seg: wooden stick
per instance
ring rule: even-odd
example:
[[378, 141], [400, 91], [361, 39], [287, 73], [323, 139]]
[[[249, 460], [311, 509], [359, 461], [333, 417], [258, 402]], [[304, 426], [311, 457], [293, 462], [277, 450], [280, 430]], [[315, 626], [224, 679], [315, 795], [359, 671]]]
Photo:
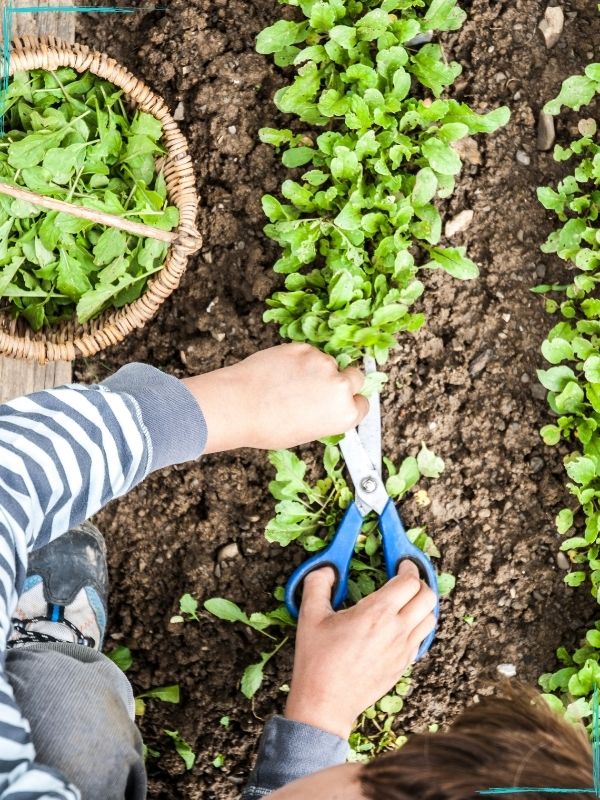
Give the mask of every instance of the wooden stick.
[[98, 210], [85, 207], [48, 197], [43, 196], [25, 189], [8, 184], [0, 182], [0, 193], [18, 199], [26, 201], [41, 207], [65, 213], [84, 219], [128, 232], [139, 236], [146, 237], [169, 243], [175, 242], [178, 238], [177, 232], [163, 230]]

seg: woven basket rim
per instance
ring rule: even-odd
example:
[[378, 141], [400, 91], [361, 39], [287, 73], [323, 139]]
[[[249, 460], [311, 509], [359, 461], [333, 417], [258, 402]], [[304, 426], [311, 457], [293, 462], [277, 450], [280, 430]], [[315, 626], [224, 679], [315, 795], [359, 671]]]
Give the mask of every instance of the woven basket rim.
[[170, 246], [164, 266], [149, 281], [144, 293], [132, 303], [118, 310], [108, 309], [97, 318], [83, 325], [71, 320], [36, 333], [23, 321], [11, 319], [7, 310], [0, 311], [0, 354], [41, 363], [52, 361], [71, 361], [78, 357], [88, 357], [123, 340], [133, 330], [143, 327], [156, 313], [160, 306], [178, 286], [187, 264], [188, 257], [200, 249], [202, 239], [196, 227], [196, 221], [199, 201], [192, 161], [186, 140], [162, 98], [109, 55], [77, 42], [70, 43], [53, 36], [25, 36], [13, 40], [10, 63], [10, 75], [17, 71], [32, 69], [55, 70], [62, 67], [71, 67], [78, 72], [88, 71], [112, 83], [123, 90], [124, 96], [138, 108], [156, 117], [163, 125], [163, 141], [166, 151], [164, 172], [169, 200], [179, 209], [180, 215], [176, 241]]

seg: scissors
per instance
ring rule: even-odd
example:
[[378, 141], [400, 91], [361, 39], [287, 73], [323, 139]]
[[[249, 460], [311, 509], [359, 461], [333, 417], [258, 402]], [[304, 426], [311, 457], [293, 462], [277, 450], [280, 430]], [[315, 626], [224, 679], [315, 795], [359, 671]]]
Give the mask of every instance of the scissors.
[[[348, 508], [330, 544], [308, 559], [295, 570], [288, 581], [285, 590], [285, 600], [288, 610], [296, 619], [299, 613], [298, 598], [302, 582], [309, 573], [326, 566], [332, 567], [337, 575], [331, 603], [334, 609], [338, 609], [347, 597], [350, 566], [356, 543], [361, 531], [365, 516], [373, 510], [379, 517], [378, 526], [381, 534], [386, 572], [389, 580], [396, 575], [401, 561], [409, 560], [416, 564], [422, 578], [436, 594], [437, 600], [434, 612], [437, 621], [439, 614], [439, 597], [436, 572], [428, 556], [409, 540], [395, 504], [387, 492], [381, 476], [381, 423], [379, 395], [373, 395], [370, 399], [370, 410], [361, 425], [345, 434], [339, 445], [355, 489], [355, 498]], [[419, 660], [429, 649], [435, 636], [434, 629], [422, 643], [417, 656]], [[365, 370], [367, 374], [376, 369], [374, 359], [365, 357]]]

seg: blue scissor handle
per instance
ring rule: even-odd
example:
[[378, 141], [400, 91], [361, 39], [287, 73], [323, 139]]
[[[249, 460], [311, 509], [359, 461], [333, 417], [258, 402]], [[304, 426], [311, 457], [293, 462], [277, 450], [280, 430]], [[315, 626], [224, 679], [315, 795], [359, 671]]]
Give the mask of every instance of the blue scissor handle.
[[299, 614], [298, 597], [301, 586], [307, 575], [314, 570], [330, 565], [336, 573], [336, 581], [333, 592], [332, 606], [335, 610], [340, 607], [347, 595], [350, 563], [354, 553], [354, 549], [364, 520], [355, 502], [351, 502], [330, 544], [305, 561], [293, 572], [286, 585], [285, 592], [285, 602], [289, 612], [296, 619]]
[[[438, 597], [434, 611], [436, 622], [439, 617], [439, 597], [436, 572], [428, 556], [409, 540], [393, 500], [389, 499], [379, 519], [379, 525], [382, 537], [384, 556], [388, 578], [396, 577], [401, 561], [409, 559], [419, 568], [422, 577]], [[435, 628], [422, 643], [417, 656], [418, 661], [430, 648], [435, 636]]]
[[[332, 567], [337, 575], [333, 591], [332, 604], [333, 609], [338, 609], [347, 597], [349, 570], [357, 539], [360, 533], [364, 519], [354, 501], [348, 508], [333, 539], [329, 545], [302, 563], [292, 574], [285, 587], [285, 602], [288, 610], [295, 619], [299, 616], [298, 595], [303, 581], [310, 572], [326, 566]], [[409, 540], [393, 500], [389, 499], [379, 519], [379, 526], [382, 537], [384, 556], [388, 578], [396, 577], [400, 562], [407, 559], [412, 561], [418, 566], [421, 576], [438, 596], [436, 572], [428, 556]], [[422, 643], [417, 656], [417, 661], [428, 651], [435, 637], [435, 629]], [[439, 596], [434, 611], [437, 620], [439, 616]]]

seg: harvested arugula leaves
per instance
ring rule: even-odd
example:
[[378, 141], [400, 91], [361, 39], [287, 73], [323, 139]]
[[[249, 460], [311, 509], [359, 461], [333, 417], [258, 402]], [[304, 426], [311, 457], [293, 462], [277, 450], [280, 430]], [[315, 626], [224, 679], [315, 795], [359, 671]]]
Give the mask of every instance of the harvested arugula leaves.
[[[15, 73], [10, 84], [5, 109], [5, 135], [0, 138], [0, 180], [46, 196], [114, 214], [166, 230], [177, 227], [180, 212], [168, 203], [165, 180], [155, 161], [163, 154], [161, 123], [151, 115], [128, 109], [120, 89], [88, 72], [80, 74], [68, 67], [52, 72], [37, 70]], [[75, 317], [83, 324], [108, 307], [121, 308], [141, 295], [150, 276], [162, 267], [169, 245], [129, 234], [61, 212], [52, 211], [0, 194], [0, 296], [15, 316], [24, 316], [34, 330]]]

